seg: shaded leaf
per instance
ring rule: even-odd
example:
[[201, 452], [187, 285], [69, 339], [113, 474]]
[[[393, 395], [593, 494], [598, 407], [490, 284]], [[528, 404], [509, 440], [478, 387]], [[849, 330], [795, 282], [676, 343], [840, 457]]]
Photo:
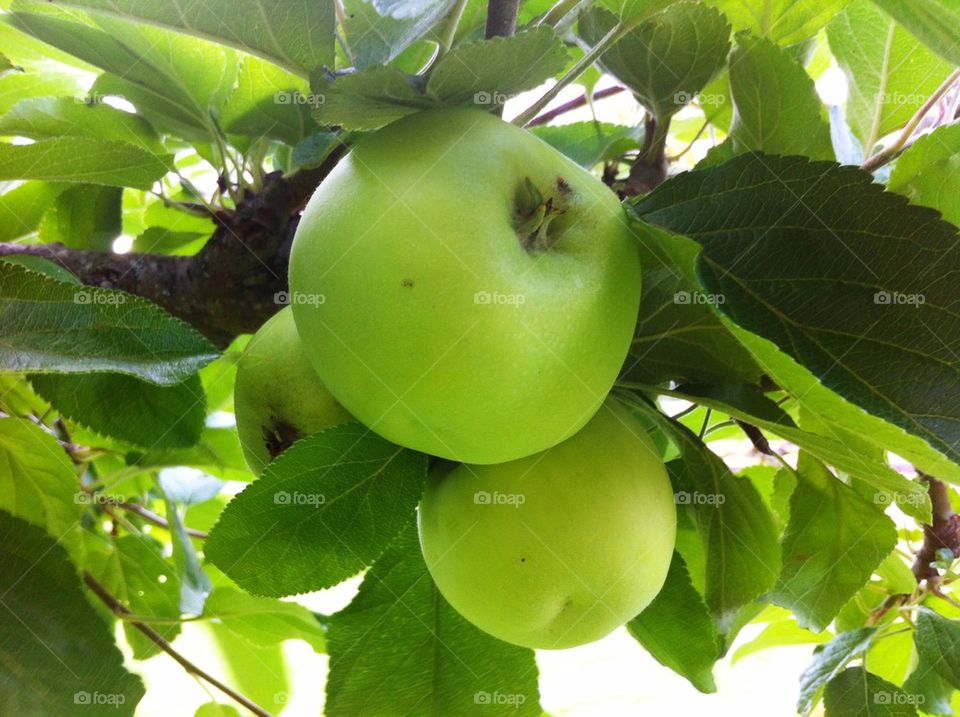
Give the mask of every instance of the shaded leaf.
[[813, 661], [800, 677], [800, 691], [797, 707], [799, 714], [806, 715], [811, 711], [819, 699], [822, 687], [835, 677], [849, 661], [865, 651], [876, 632], [875, 628], [865, 627], [839, 634], [823, 646], [817, 648]]
[[62, 547], [39, 529], [0, 510], [0, 593], [3, 597], [4, 628], [0, 633], [0, 652], [3, 656], [4, 677], [0, 682], [0, 712], [12, 715], [103, 715], [106, 710], [119, 717], [132, 716], [145, 690], [140, 679], [124, 669], [122, 655], [115, 645], [110, 628], [88, 602], [80, 586], [79, 578]]
[[230, 501], [206, 543], [205, 552], [208, 559], [248, 592], [268, 596], [282, 596], [329, 587], [353, 575], [374, 561], [413, 513], [421, 493], [426, 471], [426, 457], [386, 442], [358, 424], [344, 424], [299, 441], [268, 465], [261, 477]]
[[540, 717], [534, 651], [499, 641], [470, 624], [450, 607], [433, 584], [421, 555], [416, 527], [411, 521], [365, 577], [354, 602], [331, 618], [329, 632], [330, 673], [327, 685], [326, 712], [333, 717], [365, 713], [389, 715], [417, 714], [430, 717], [501, 715], [525, 715]]
[[7, 263], [0, 263], [0, 363], [4, 370], [79, 373], [95, 371], [115, 371], [163, 385], [180, 383], [217, 356], [216, 349], [196, 331], [145, 300], [116, 290], [82, 287], [48, 278], [36, 272]]
[[917, 711], [909, 695], [895, 685], [867, 671], [861, 667], [854, 667], [846, 670], [835, 677], [828, 683], [824, 691], [825, 717], [845, 717], [855, 715], [874, 717], [916, 717]]

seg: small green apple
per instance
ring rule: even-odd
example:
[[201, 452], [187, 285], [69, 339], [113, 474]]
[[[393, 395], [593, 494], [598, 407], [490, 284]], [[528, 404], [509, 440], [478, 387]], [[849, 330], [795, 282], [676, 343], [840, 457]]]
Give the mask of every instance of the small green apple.
[[235, 411], [238, 433], [247, 463], [253, 472], [259, 474], [270, 461], [296, 440], [329, 427], [355, 419], [338, 403], [313, 370], [297, 333], [289, 305], [265, 322], [249, 342], [238, 363], [234, 392]]
[[429, 478], [419, 512], [420, 539], [425, 561], [441, 593], [456, 610], [479, 628], [500, 639], [531, 648], [560, 649], [595, 641], [639, 614], [661, 590], [671, 561], [676, 537], [676, 511], [671, 484], [655, 446], [637, 419], [624, 407], [610, 400], [578, 434], [545, 452], [501, 465], [461, 467]]
[[640, 298], [640, 270], [637, 245], [617, 197], [602, 182], [526, 131], [476, 109], [443, 109], [414, 114], [362, 139], [321, 184], [304, 211], [293, 245], [289, 272], [294, 315], [310, 359], [333, 394], [362, 423], [397, 444], [452, 460], [478, 464], [499, 463], [539, 452], [576, 433], [599, 408], [623, 364], [633, 333]]

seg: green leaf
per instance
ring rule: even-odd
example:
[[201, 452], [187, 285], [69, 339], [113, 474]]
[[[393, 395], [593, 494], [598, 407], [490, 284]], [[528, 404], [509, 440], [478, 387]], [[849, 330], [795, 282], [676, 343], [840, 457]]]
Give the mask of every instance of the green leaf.
[[790, 519], [783, 538], [783, 571], [770, 597], [771, 601], [793, 611], [800, 626], [818, 632], [826, 628], [844, 605], [869, 579], [874, 570], [896, 545], [897, 533], [892, 521], [875, 502], [868, 502], [854, 490], [835, 477], [818, 461], [802, 454], [797, 473], [799, 480], [790, 500]]
[[44, 97], [24, 100], [18, 103], [0, 118], [0, 135], [19, 136], [37, 140], [69, 136], [101, 140], [108, 139], [135, 145], [149, 152], [163, 154], [156, 134], [152, 127], [142, 118], [102, 103], [91, 104], [74, 98], [58, 97]]
[[800, 691], [796, 710], [804, 716], [811, 711], [819, 699], [821, 689], [838, 674], [849, 661], [865, 651], [876, 632], [875, 628], [866, 627], [839, 634], [823, 646], [817, 648], [814, 659], [800, 677]]
[[898, 158], [887, 186], [888, 190], [902, 194], [910, 199], [911, 203], [933, 208], [942, 213], [944, 219], [955, 225], [960, 225], [960, 197], [954, 189], [960, 179], [960, 125], [954, 124], [941, 127], [919, 139]]
[[640, 148], [640, 142], [637, 136], [638, 130], [632, 127], [592, 121], [586, 121], [553, 126], [549, 125], [534, 126], [529, 131], [583, 167], [590, 169], [602, 161], [615, 158], [630, 150]]
[[48, 0], [51, 4], [63, 7], [85, 9], [98, 13], [187, 33], [257, 55], [305, 76], [311, 71], [323, 65], [333, 66], [335, 16], [333, 3], [328, 0], [288, 0], [281, 5], [267, 4], [260, 0], [222, 0], [181, 3], [158, 3], [151, 0]]
[[204, 546], [207, 558], [250, 593], [277, 597], [329, 587], [355, 574], [374, 561], [410, 517], [420, 497], [426, 473], [426, 457], [388, 443], [358, 424], [345, 424], [314, 435], [295, 444], [267, 467], [262, 475], [229, 503]]
[[241, 717], [240, 713], [233, 707], [231, 706], [211, 702], [200, 706], [195, 713], [193, 717]]
[[732, 23], [735, 30], [749, 29], [756, 35], [766, 37], [782, 45], [792, 45], [814, 36], [820, 28], [824, 27], [837, 12], [841, 11], [850, 0], [706, 0], [706, 4], [711, 5], [721, 10]]
[[0, 195], [0, 241], [7, 242], [27, 236], [37, 231], [43, 214], [54, 201], [56, 197], [67, 185], [28, 181]]
[[[68, 96], [79, 98], [84, 95], [86, 88], [79, 73], [54, 73], [48, 69], [19, 72], [0, 76], [0, 114], [4, 113], [25, 99], [52, 96]], [[3, 16], [0, 16], [0, 39], [5, 31], [17, 35], [23, 36], [2, 24]]]
[[752, 640], [743, 644], [736, 650], [731, 659], [731, 664], [734, 665], [745, 657], [768, 649], [790, 645], [813, 644], [821, 644], [830, 640], [832, 636], [827, 632], [815, 633], [801, 627], [792, 619], [785, 619], [768, 623], [761, 633]]
[[[600, 63], [633, 92], [639, 101], [661, 121], [665, 122], [693, 100], [725, 63], [730, 49], [730, 27], [724, 17], [714, 9], [698, 3], [683, 2], [675, 4], [628, 33], [601, 56]], [[590, 45], [596, 45], [617, 22], [617, 16], [601, 8], [593, 8], [579, 18], [579, 32]]]
[[829, 125], [824, 116], [823, 107], [812, 80], [803, 68], [791, 55], [768, 40], [741, 33], [737, 37], [737, 46], [730, 58], [730, 85], [734, 109], [734, 117], [728, 141], [735, 155], [751, 150], [775, 154], [792, 154], [808, 156], [815, 159], [834, 159]]
[[447, 105], [473, 104], [483, 106], [502, 105], [508, 97], [538, 85], [562, 71], [567, 63], [567, 51], [553, 29], [544, 25], [509, 37], [501, 37], [464, 44], [443, 55], [430, 74], [426, 90], [428, 95]]
[[4, 628], [0, 633], [0, 652], [3, 656], [4, 677], [0, 682], [0, 712], [12, 715], [101, 715], [132, 716], [145, 691], [140, 679], [123, 668], [123, 657], [114, 642], [110, 629], [87, 601], [75, 571], [62, 547], [39, 529], [0, 510], [0, 593], [3, 597]]
[[25, 179], [70, 182], [148, 189], [172, 169], [173, 155], [157, 156], [139, 147], [123, 142], [72, 137], [44, 140], [27, 145], [15, 145], [0, 143], [0, 180], [21, 180]]
[[671, 461], [666, 465], [675, 485], [677, 506], [687, 506], [706, 552], [705, 601], [716, 621], [721, 636], [729, 631], [739, 610], [772, 587], [780, 571], [780, 551], [772, 515], [749, 479], [734, 476], [720, 458], [684, 426], [670, 419], [652, 407], [647, 407], [644, 413], [655, 419], [680, 450], [680, 459]]
[[207, 622], [205, 625], [228, 670], [226, 677], [229, 684], [254, 702], [266, 708], [271, 715], [279, 714], [286, 706], [290, 685], [288, 665], [281, 645], [263, 646], [255, 645], [230, 628], [214, 622]]
[[172, 546], [173, 558], [177, 568], [180, 585], [179, 594], [179, 606], [181, 612], [196, 615], [203, 615], [205, 602], [213, 587], [210, 579], [202, 569], [197, 552], [185, 527], [177, 492], [179, 486], [175, 483], [169, 484], [170, 478], [162, 474], [159, 478], [159, 487], [163, 493]]
[[34, 390], [66, 417], [98, 433], [147, 448], [164, 449], [192, 446], [199, 441], [204, 426], [205, 412], [205, 396], [199, 379], [195, 374], [182, 383], [170, 386], [160, 386], [121, 374], [93, 373], [73, 375], [35, 374], [30, 379]]
[[658, 661], [689, 680], [700, 692], [711, 693], [716, 691], [712, 670], [720, 652], [717, 633], [712, 618], [702, 597], [694, 589], [685, 563], [679, 553], [675, 553], [664, 586], [647, 608], [627, 624], [627, 630]]
[[147, 301], [119, 291], [87, 287], [80, 288], [72, 284], [53, 280], [33, 271], [7, 263], [0, 264], [0, 367], [9, 371], [84, 373], [96, 371], [119, 372], [163, 385], [179, 384], [217, 356], [216, 348], [193, 329]]
[[75, 561], [79, 562], [84, 554], [82, 530], [80, 526], [82, 511], [80, 485], [72, 462], [54, 437], [29, 421], [17, 418], [0, 418], [0, 508], [43, 529], [57, 540], [68, 550]]
[[848, 79], [849, 96], [846, 113], [851, 129], [869, 153], [878, 140], [906, 123], [952, 71], [951, 65], [931, 52], [906, 30], [868, 0], [856, 0], [830, 22], [827, 31], [831, 50]]
[[931, 662], [924, 658], [920, 658], [917, 662], [916, 666], [903, 685], [904, 690], [909, 693], [918, 696], [918, 704], [922, 705], [923, 712], [927, 714], [950, 716], [954, 714], [950, 701], [955, 691], [953, 687], [938, 674]]
[[825, 462], [868, 483], [879, 491], [875, 496], [875, 503], [880, 506], [896, 501], [903, 510], [920, 520], [929, 520], [930, 507], [926, 489], [921, 483], [911, 481], [893, 469], [880, 457], [874, 457], [852, 445], [848, 436], [839, 428], [828, 426], [825, 435], [798, 428], [791, 417], [758, 390], [745, 386], [684, 384], [668, 394], [692, 401], [742, 420], [788, 440]]
[[432, 582], [422, 558], [415, 526], [411, 522], [367, 574], [353, 603], [330, 619], [329, 635], [330, 671], [327, 686], [326, 713], [332, 717], [362, 714], [393, 715], [417, 714], [423, 717], [525, 715], [539, 717], [537, 674], [533, 651], [504, 643], [475, 628], [449, 606]]
[[[179, 602], [179, 582], [172, 565], [164, 559], [161, 545], [149, 537], [138, 535], [126, 535], [113, 540], [112, 547], [97, 561], [87, 568], [104, 587], [127, 607], [132, 614], [145, 617], [173, 620], [180, 617]], [[128, 622], [124, 622], [124, 633], [136, 659], [144, 659], [160, 653], [159, 647]], [[150, 623], [151, 627], [170, 642], [180, 633], [180, 623]]]
[[172, 127], [193, 129], [196, 136], [209, 136], [212, 130], [211, 115], [218, 113], [236, 83], [239, 61], [237, 53], [222, 46], [153, 26], [132, 23], [101, 15], [96, 24], [80, 13], [33, 0], [14, 0], [10, 22], [18, 29], [92, 64], [107, 72], [94, 83], [94, 94], [116, 94], [128, 100], [158, 128]]
[[793, 158], [748, 155], [720, 167], [678, 175], [636, 204], [641, 218], [693, 238], [703, 246], [697, 269], [708, 292], [725, 296], [719, 308], [769, 376], [811, 412], [913, 462], [920, 469], [948, 480], [960, 481], [956, 462], [960, 457], [960, 414], [953, 397], [960, 388], [960, 325], [949, 309], [955, 298], [955, 285], [947, 278], [960, 269], [960, 251], [954, 227], [939, 220], [932, 210], [909, 206], [901, 196], [883, 192], [869, 174], [853, 168]]
[[288, 639], [302, 639], [311, 645], [315, 651], [323, 653], [326, 647], [326, 636], [323, 628], [312, 613], [304, 607], [295, 603], [253, 596], [235, 589], [216, 587], [206, 601], [204, 607], [205, 615], [215, 619], [225, 627], [256, 645], [267, 646], [279, 644]]
[[872, 0], [933, 50], [954, 64], [960, 64], [960, 0]]
[[755, 383], [760, 379], [761, 371], [748, 352], [718, 318], [710, 304], [713, 298], [700, 291], [694, 268], [700, 248], [697, 243], [680, 236], [673, 236], [655, 227], [637, 223], [633, 230], [639, 241], [642, 271], [642, 297], [637, 327], [624, 372], [626, 380], [655, 384], [670, 379], [724, 383], [732, 382]]
[[318, 80], [314, 86], [318, 104], [313, 116], [320, 124], [328, 126], [341, 126], [345, 129], [354, 130], [376, 129], [398, 118], [435, 105], [434, 101], [420, 94], [407, 75], [391, 67], [373, 66], [356, 73], [339, 77], [334, 80]]
[[423, 7], [424, 12], [403, 17], [389, 16], [378, 11], [377, 4], [368, 0], [344, 0], [345, 21], [342, 28], [345, 41], [350, 49], [354, 62], [347, 62], [359, 69], [385, 64], [396, 58], [404, 50], [427, 33], [454, 5], [455, 0], [444, 0]]
[[241, 66], [238, 84], [233, 94], [227, 102], [221, 116], [221, 125], [227, 133], [244, 135], [256, 138], [267, 137], [277, 139], [293, 146], [317, 127], [311, 116], [312, 107], [309, 83], [305, 80], [263, 60], [247, 56]]
[[945, 680], [956, 689], [960, 689], [960, 625], [932, 611], [924, 609], [918, 614], [915, 641], [920, 658], [928, 663]]
[[839, 674], [828, 683], [824, 691], [825, 717], [844, 717], [853, 716], [876, 717], [916, 717], [915, 699], [893, 684], [867, 671], [861, 667], [852, 667]]
[[39, 235], [42, 243], [60, 243], [71, 248], [110, 251], [114, 240], [121, 232], [121, 211], [122, 189], [115, 187], [81, 184], [69, 187], [55, 197], [45, 213], [39, 227]]
[[155, 448], [139, 454], [128, 455], [131, 475], [165, 467], [184, 466], [196, 468], [225, 480], [249, 481], [253, 478], [243, 457], [241, 446], [235, 428], [204, 428], [198, 443], [188, 449], [176, 450]]

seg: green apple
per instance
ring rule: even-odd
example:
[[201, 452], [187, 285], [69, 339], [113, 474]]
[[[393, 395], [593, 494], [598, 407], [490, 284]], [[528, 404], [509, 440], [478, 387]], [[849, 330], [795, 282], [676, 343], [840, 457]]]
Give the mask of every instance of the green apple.
[[259, 474], [270, 461], [296, 440], [329, 427], [354, 420], [352, 416], [339, 404], [315, 373], [297, 333], [291, 309], [287, 306], [265, 322], [250, 341], [238, 362], [234, 393], [235, 411], [238, 433], [247, 463], [253, 472]]
[[431, 475], [419, 510], [420, 543], [429, 570], [442, 595], [465, 618], [494, 637], [526, 647], [552, 649], [566, 648], [597, 640], [640, 613], [662, 588], [671, 561], [676, 537], [676, 512], [671, 484], [655, 446], [637, 419], [623, 406], [610, 400], [578, 434], [545, 452], [500, 465], [480, 466], [464, 465], [441, 475]]
[[443, 109], [414, 114], [362, 139], [321, 184], [305, 210], [292, 247], [290, 281], [296, 324], [317, 372], [339, 401], [362, 423], [397, 444], [452, 460], [478, 464], [505, 462], [549, 448], [577, 432], [599, 408], [618, 374], [630, 345], [639, 305], [640, 271], [637, 245], [618, 199], [602, 182], [526, 131], [476, 109]]

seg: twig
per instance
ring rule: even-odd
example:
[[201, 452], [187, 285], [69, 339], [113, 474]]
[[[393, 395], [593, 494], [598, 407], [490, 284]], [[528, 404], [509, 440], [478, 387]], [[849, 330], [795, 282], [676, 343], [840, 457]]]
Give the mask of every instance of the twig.
[[[204, 680], [259, 717], [271, 717], [270, 713], [252, 701], [221, 682], [191, 662], [175, 650], [170, 643], [150, 627], [140, 622], [130, 622], [130, 624], [142, 633], [176, 661], [190, 674]], [[118, 616], [129, 615], [129, 611], [94, 578], [90, 574], [85, 572], [83, 576], [84, 582], [93, 593]]]
[[[111, 504], [133, 513], [139, 516], [150, 523], [169, 530], [170, 526], [166, 519], [143, 506], [139, 504], [124, 501], [122, 502], [116, 502]], [[185, 528], [187, 535], [203, 540], [209, 536], [206, 532], [190, 528]]]
[[893, 144], [865, 160], [860, 168], [872, 173], [892, 160], [901, 151], [925, 116], [939, 101], [960, 78], [960, 69], [956, 69], [926, 101], [911, 119]]
[[580, 97], [565, 103], [553, 109], [539, 115], [525, 125], [528, 127], [546, 124], [557, 117], [590, 103], [595, 102], [614, 95], [624, 91], [624, 87], [616, 86], [597, 91], [590, 96], [586, 93]]
[[504, 37], [513, 35], [515, 31], [519, 4], [519, 0], [489, 0], [486, 22], [485, 37], [489, 39], [495, 37]]
[[931, 524], [923, 526], [924, 540], [912, 567], [918, 582], [926, 580], [932, 592], [938, 591], [940, 575], [939, 570], [933, 565], [938, 551], [945, 548], [951, 550], [955, 555], [960, 554], [960, 516], [953, 511], [948, 487], [943, 481], [921, 473], [922, 479], [927, 482], [932, 509]]
[[537, 100], [520, 115], [512, 121], [514, 125], [525, 126], [545, 108], [559, 93], [565, 87], [576, 79], [613, 45], [633, 28], [634, 22], [628, 23], [619, 23], [613, 26], [603, 38], [591, 49], [583, 55], [580, 60]]

